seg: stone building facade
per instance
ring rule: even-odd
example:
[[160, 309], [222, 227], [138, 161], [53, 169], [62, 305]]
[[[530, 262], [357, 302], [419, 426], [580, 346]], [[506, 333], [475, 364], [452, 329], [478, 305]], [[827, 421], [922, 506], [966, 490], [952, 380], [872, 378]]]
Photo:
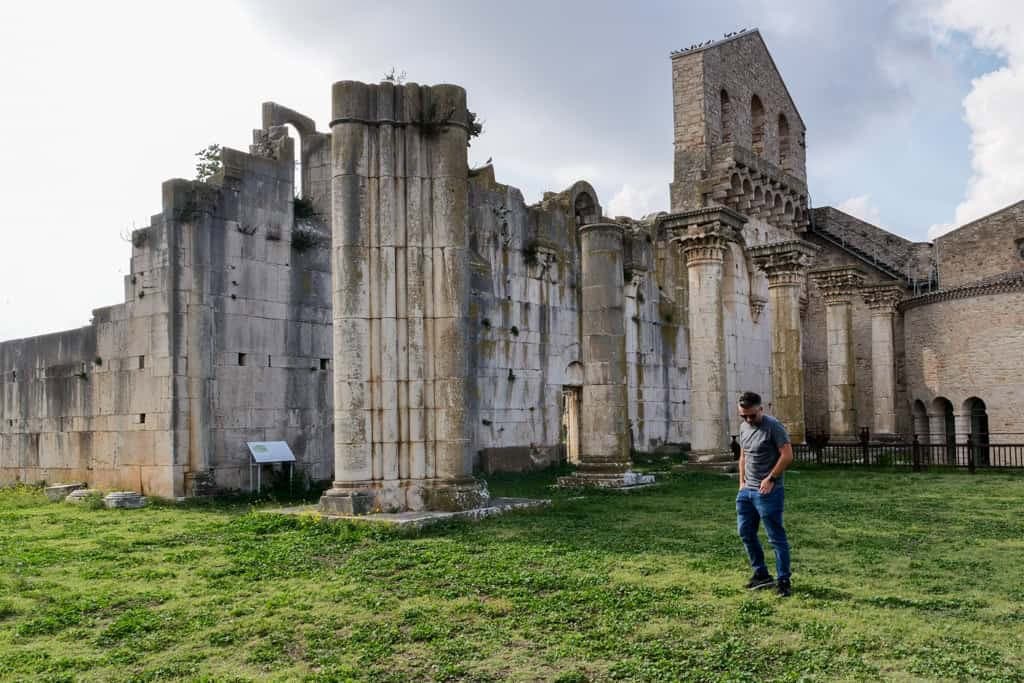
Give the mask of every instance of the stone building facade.
[[336, 83], [329, 133], [296, 111], [268, 102], [248, 152], [224, 149], [221, 173], [206, 182], [171, 180], [163, 185], [163, 210], [134, 235], [124, 303], [95, 310], [87, 328], [0, 343], [0, 481], [87, 481], [92, 485], [173, 497], [249, 487], [248, 441], [285, 440], [306, 479], [334, 481], [323, 507], [338, 511], [473, 507], [487, 498], [473, 471], [525, 470], [568, 459], [589, 482], [619, 481], [634, 452], [689, 449], [691, 462], [715, 467], [728, 458], [738, 393], [757, 389], [799, 442], [811, 431], [851, 440], [865, 427], [880, 438], [964, 439], [967, 433], [1024, 431], [1012, 399], [1024, 396], [1019, 370], [1024, 353], [1024, 204], [1015, 205], [928, 243], [913, 243], [831, 208], [811, 209], [806, 181], [805, 125], [758, 30], [672, 53], [675, 172], [669, 213], [635, 218], [605, 216], [595, 189], [584, 179], [529, 206], [518, 189], [499, 183], [493, 167], [468, 168], [466, 147], [471, 128], [465, 90], [447, 85]]

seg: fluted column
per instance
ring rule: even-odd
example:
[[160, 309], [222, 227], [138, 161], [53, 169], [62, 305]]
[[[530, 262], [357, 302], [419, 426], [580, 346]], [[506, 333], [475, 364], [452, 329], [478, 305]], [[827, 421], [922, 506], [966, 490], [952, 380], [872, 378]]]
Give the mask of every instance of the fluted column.
[[886, 284], [863, 288], [861, 294], [871, 311], [872, 333], [873, 432], [879, 438], [894, 437], [896, 433], [896, 412], [895, 407], [896, 385], [894, 331], [894, 320], [898, 304], [903, 297], [904, 289], [899, 285], [890, 285]]
[[854, 440], [858, 434], [856, 401], [855, 356], [853, 340], [852, 300], [863, 281], [863, 274], [856, 268], [844, 266], [814, 271], [810, 274], [822, 294], [826, 306], [829, 421], [832, 441]]
[[800, 299], [801, 289], [808, 268], [819, 249], [800, 239], [752, 247], [749, 251], [755, 263], [768, 276], [769, 304], [771, 315], [771, 355], [772, 399], [775, 416], [787, 427], [793, 443], [803, 443], [805, 439], [805, 420]]
[[465, 90], [455, 85], [379, 84], [340, 81], [332, 87], [332, 260], [334, 353], [335, 483], [320, 501], [323, 510], [332, 514], [429, 509], [452, 510], [474, 507], [486, 499], [486, 489], [472, 478], [467, 402], [468, 390], [467, 318], [469, 305], [468, 244], [467, 115]]
[[690, 360], [691, 424], [691, 458], [698, 462], [729, 461], [732, 457], [729, 447], [729, 401], [726, 395], [726, 367], [722, 289], [724, 260], [729, 243], [742, 240], [740, 230], [747, 218], [725, 207], [712, 207], [666, 216], [661, 223], [671, 240], [677, 243], [685, 261], [688, 275], [688, 337]]

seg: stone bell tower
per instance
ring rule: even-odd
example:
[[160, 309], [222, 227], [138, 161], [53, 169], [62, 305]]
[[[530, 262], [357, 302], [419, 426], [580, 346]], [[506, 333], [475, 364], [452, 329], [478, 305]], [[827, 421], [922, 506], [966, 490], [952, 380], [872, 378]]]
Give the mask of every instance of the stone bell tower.
[[[776, 416], [790, 428], [794, 443], [804, 440], [804, 410], [801, 344], [800, 297], [817, 248], [800, 238], [808, 225], [804, 124], [759, 32], [755, 28], [673, 53], [674, 177], [671, 187], [671, 213], [660, 222], [666, 237], [677, 244], [688, 275], [688, 335], [690, 347], [693, 436], [691, 445], [695, 460], [709, 462], [732, 460], [727, 450], [729, 429], [735, 421], [735, 396], [741, 389], [753, 389], [763, 394]], [[739, 380], [729, 375], [754, 348], [735, 330], [744, 317], [755, 322], [766, 303], [770, 314], [761, 323], [770, 325], [770, 384], [738, 387]], [[736, 323], [736, 303], [741, 292], [749, 296], [750, 312]], [[726, 275], [739, 271], [757, 273], [740, 290]], [[727, 330], [726, 301], [732, 301], [733, 338]]]

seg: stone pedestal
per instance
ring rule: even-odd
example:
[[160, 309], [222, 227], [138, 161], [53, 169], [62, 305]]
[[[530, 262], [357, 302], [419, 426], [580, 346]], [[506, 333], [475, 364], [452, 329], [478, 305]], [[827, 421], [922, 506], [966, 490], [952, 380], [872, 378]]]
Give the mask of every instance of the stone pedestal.
[[732, 455], [729, 449], [729, 430], [730, 402], [726, 394], [726, 368], [722, 286], [725, 254], [730, 242], [741, 240], [741, 229], [746, 220], [743, 215], [724, 207], [710, 207], [665, 216], [660, 223], [672, 242], [676, 242], [685, 261], [688, 277], [688, 337], [690, 360], [691, 419], [692, 427], [690, 460], [699, 463], [731, 463]]
[[377, 85], [342, 80], [333, 86], [332, 157], [332, 258], [334, 349], [335, 483], [320, 501], [324, 512], [338, 514], [475, 507], [487, 499], [487, 489], [471, 477], [470, 432], [466, 402], [469, 393], [467, 340], [469, 296], [467, 123], [466, 94], [459, 86]]
[[827, 338], [827, 371], [829, 387], [829, 423], [832, 442], [857, 441], [859, 432], [857, 421], [855, 372], [856, 368], [853, 340], [852, 300], [863, 282], [863, 273], [855, 268], [845, 266], [812, 271], [811, 276], [821, 292], [826, 306]]
[[873, 431], [875, 438], [883, 440], [896, 437], [896, 412], [895, 408], [896, 386], [894, 334], [894, 321], [898, 305], [905, 293], [901, 285], [879, 285], [863, 288], [861, 294], [871, 311], [872, 331], [872, 350], [873, 414]]
[[627, 485], [625, 478], [630, 466], [623, 267], [623, 228], [617, 224], [601, 223], [582, 226], [579, 231], [582, 257], [582, 355], [585, 377], [582, 393], [582, 405], [580, 443], [580, 460], [575, 475], [558, 479], [561, 486], [596, 486], [607, 487]]
[[803, 376], [801, 308], [800, 294], [807, 270], [819, 249], [801, 239], [757, 246], [749, 250], [755, 263], [768, 276], [769, 304], [771, 315], [771, 367], [774, 414], [786, 427], [793, 443], [803, 443], [806, 439]]

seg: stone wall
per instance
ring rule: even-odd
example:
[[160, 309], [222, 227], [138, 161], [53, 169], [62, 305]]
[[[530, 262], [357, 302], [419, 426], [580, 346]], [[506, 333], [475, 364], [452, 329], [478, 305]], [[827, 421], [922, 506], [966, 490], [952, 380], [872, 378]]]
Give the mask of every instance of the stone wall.
[[[165, 188], [178, 241], [177, 250], [171, 257], [177, 273], [174, 326], [176, 347], [188, 360], [179, 370], [179, 390], [174, 398], [181, 418], [176, 426], [177, 459], [188, 463], [188, 471], [224, 489], [249, 489], [249, 441], [286, 440], [297, 456], [296, 472], [315, 481], [331, 476], [331, 299], [328, 231], [321, 223], [293, 221], [293, 164], [287, 156], [280, 160], [224, 149], [224, 177], [208, 188], [184, 181], [171, 181]], [[178, 206], [191, 208], [184, 216]], [[185, 487], [196, 487], [190, 478]]]
[[327, 232], [315, 219], [293, 226], [291, 139], [277, 137], [275, 159], [223, 149], [223, 173], [207, 184], [175, 179], [163, 185], [163, 213], [154, 216], [150, 226], [133, 232], [130, 272], [125, 279], [125, 303], [95, 310], [91, 327], [0, 344], [0, 367], [3, 373], [0, 433], [0, 481], [82, 480], [98, 488], [123, 488], [166, 497], [189, 495], [213, 488], [248, 489], [250, 460], [245, 441], [287, 440], [296, 454], [299, 475], [318, 480], [331, 477], [330, 271]]
[[[561, 458], [563, 392], [584, 384], [580, 322], [581, 270], [578, 225], [599, 215], [596, 194], [587, 183], [579, 183], [562, 193], [548, 195], [538, 205], [526, 206], [519, 191], [496, 182], [491, 168], [478, 171], [470, 181], [470, 244], [472, 255], [471, 361], [477, 379], [474, 400], [474, 448], [479, 452], [514, 448], [541, 464]], [[668, 249], [655, 243], [652, 224], [629, 224], [625, 258], [632, 280], [620, 283], [626, 294], [625, 328], [629, 411], [634, 449], [647, 452], [667, 443], [680, 443], [686, 439], [688, 387], [685, 339], [672, 300], [661, 301], [661, 288], [676, 289], [672, 274], [655, 270], [655, 255]], [[594, 205], [594, 215], [578, 215], [577, 206]]]
[[1019, 202], [961, 227], [936, 239], [935, 246], [939, 268], [939, 281], [942, 289], [951, 289], [966, 283], [1003, 273], [1024, 270], [1024, 202]]
[[168, 265], [165, 258], [152, 258], [155, 253], [166, 253], [167, 233], [157, 216], [153, 226], [134, 232], [131, 274], [125, 277], [126, 303], [95, 310], [89, 327], [0, 343], [0, 482], [83, 481], [99, 488], [130, 489], [149, 494], [168, 496], [180, 495], [180, 477], [171, 457], [172, 394], [173, 388], [169, 328]]
[[[759, 32], [752, 31], [723, 41], [704, 52], [703, 104], [706, 114], [708, 143], [714, 145], [732, 142], [748, 150], [801, 180], [806, 182], [805, 127], [785, 84]], [[754, 98], [760, 101], [762, 109], [759, 115]]]

